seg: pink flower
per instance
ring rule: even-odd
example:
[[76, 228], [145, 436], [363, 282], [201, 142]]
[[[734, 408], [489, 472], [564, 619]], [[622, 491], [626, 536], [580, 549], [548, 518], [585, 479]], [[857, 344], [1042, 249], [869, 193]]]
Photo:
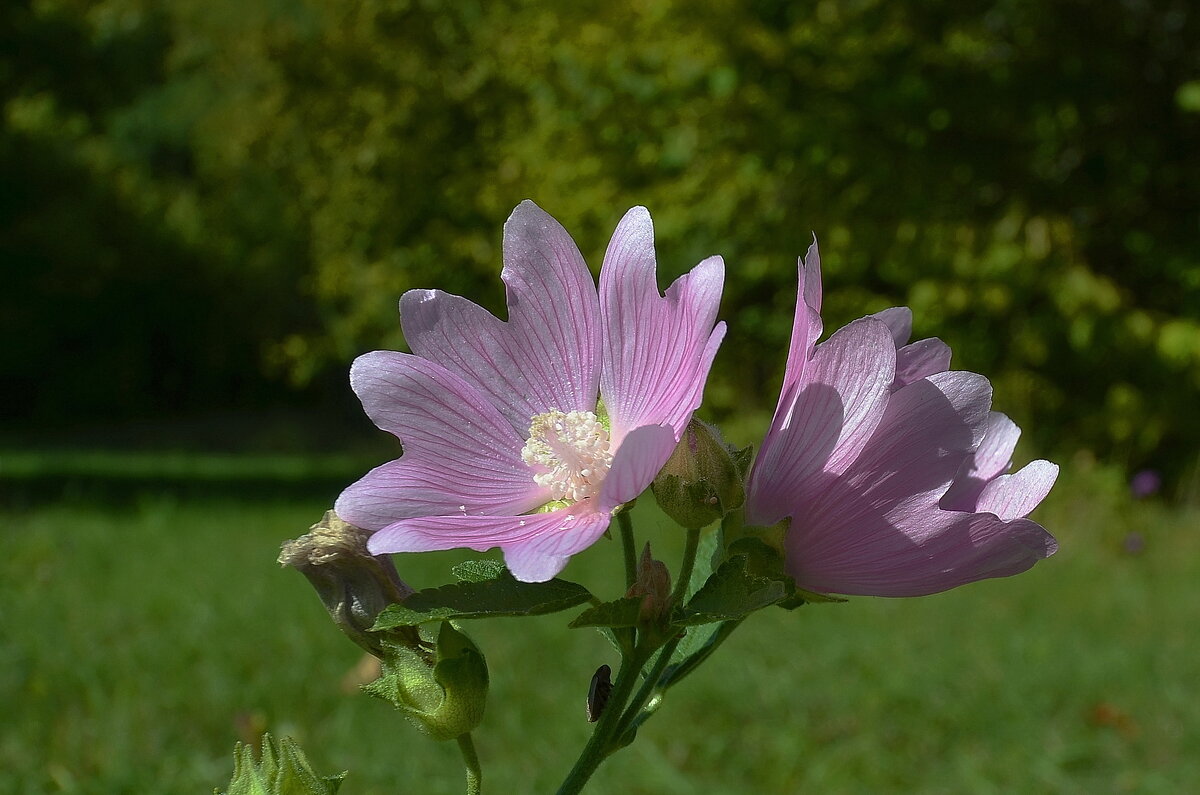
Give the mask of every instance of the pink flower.
[[981, 579], [1017, 574], [1056, 551], [1057, 543], [1042, 527], [1024, 517], [1042, 501], [1057, 478], [1057, 465], [1037, 460], [1013, 474], [1005, 474], [1020, 431], [1005, 415], [990, 411], [991, 385], [981, 374], [949, 370], [950, 348], [933, 337], [908, 344], [912, 313], [906, 308], [894, 308], [854, 321], [817, 346], [822, 329], [819, 255], [815, 241], [800, 266], [797, 308], [782, 391], [773, 420], [756, 458], [747, 487], [746, 524], [766, 527], [791, 517], [785, 543], [787, 568], [801, 588], [819, 592], [885, 596], [913, 596], [934, 593]]
[[545, 581], [560, 572], [569, 558], [602, 536], [615, 509], [644, 491], [671, 453], [700, 400], [706, 377], [726, 327], [714, 323], [725, 274], [720, 257], [707, 258], [662, 294], [658, 290], [651, 218], [643, 207], [632, 208], [619, 223], [604, 258], [599, 292], [573, 240], [555, 220], [528, 200], [516, 208], [504, 227], [504, 270], [509, 319], [503, 322], [467, 299], [434, 290], [411, 290], [400, 299], [401, 324], [413, 354], [379, 351], [359, 356], [351, 369], [351, 384], [374, 423], [399, 438], [405, 449], [401, 458], [376, 468], [343, 492], [334, 508], [346, 521], [374, 532], [368, 546], [373, 554], [467, 548], [481, 551], [499, 546], [513, 575], [524, 581]]

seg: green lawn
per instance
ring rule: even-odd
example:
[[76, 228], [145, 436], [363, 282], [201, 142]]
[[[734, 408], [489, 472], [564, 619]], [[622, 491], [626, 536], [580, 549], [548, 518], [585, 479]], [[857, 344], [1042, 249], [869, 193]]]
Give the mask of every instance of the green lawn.
[[[749, 620], [709, 664], [679, 687], [633, 745], [601, 767], [589, 791], [597, 793], [986, 792], [1178, 792], [1200, 790], [1199, 634], [1200, 511], [1126, 502], [1118, 480], [1071, 466], [1038, 517], [1060, 537], [1061, 553], [1025, 575], [916, 600], [855, 599], [846, 604], [765, 611]], [[349, 768], [344, 794], [461, 793], [461, 768], [454, 744], [432, 744], [382, 704], [340, 686], [361, 654], [335, 631], [303, 576], [275, 565], [279, 542], [303, 532], [326, 508], [319, 497], [306, 503], [157, 494], [118, 502], [17, 503], [7, 514], [0, 574], [0, 703], [7, 708], [0, 736], [0, 793], [206, 793], [229, 782], [234, 742], [265, 729], [297, 738], [322, 774]], [[468, 625], [492, 666], [492, 698], [476, 740], [485, 770], [485, 792], [552, 793], [589, 733], [582, 707], [591, 672], [616, 656], [598, 633], [564, 628], [570, 614]], [[618, 595], [604, 575], [617, 572], [617, 545], [603, 541], [573, 562], [565, 573], [606, 597]], [[444, 582], [457, 553], [399, 558], [401, 574], [419, 587]], [[640, 506], [639, 531], [674, 568], [680, 539], [657, 528], [652, 506]], [[1124, 551], [1131, 531], [1145, 540], [1140, 555]]]

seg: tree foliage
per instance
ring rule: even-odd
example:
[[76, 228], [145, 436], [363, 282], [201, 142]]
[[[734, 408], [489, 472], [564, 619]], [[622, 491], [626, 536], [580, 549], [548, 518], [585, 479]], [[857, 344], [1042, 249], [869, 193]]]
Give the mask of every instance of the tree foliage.
[[196, 372], [183, 392], [209, 398], [252, 367], [302, 385], [370, 348], [402, 345], [394, 307], [404, 289], [435, 285], [501, 310], [499, 227], [516, 202], [532, 197], [572, 231], [595, 269], [613, 225], [629, 205], [646, 204], [655, 217], [663, 276], [672, 278], [712, 252], [724, 254], [730, 271], [723, 314], [732, 326], [708, 394], [710, 415], [760, 417], [770, 409], [790, 326], [796, 262], [815, 232], [822, 244], [830, 324], [896, 303], [912, 305], [919, 334], [938, 334], [955, 348], [955, 365], [991, 375], [999, 404], [1037, 436], [1040, 449], [1090, 447], [1133, 463], [1178, 461], [1200, 442], [1200, 226], [1200, 55], [1197, 14], [1182, 0], [1092, 4], [1069, 0], [782, 2], [639, 0], [561, 4], [500, 0], [274, 0], [270, 2], [110, 0], [91, 4], [61, 1], [7, 7], [4, 86], [3, 179], [21, 190], [5, 191], [0, 244], [21, 290], [34, 297], [25, 313], [5, 311], [7, 329], [29, 328], [39, 344], [7, 355], [6, 370], [54, 407], [34, 375], [46, 346], [62, 343], [38, 319], [69, 295], [70, 327], [108, 348], [91, 373], [56, 375], [96, 384], [127, 347], [131, 381], [162, 406], [164, 358], [183, 360]]

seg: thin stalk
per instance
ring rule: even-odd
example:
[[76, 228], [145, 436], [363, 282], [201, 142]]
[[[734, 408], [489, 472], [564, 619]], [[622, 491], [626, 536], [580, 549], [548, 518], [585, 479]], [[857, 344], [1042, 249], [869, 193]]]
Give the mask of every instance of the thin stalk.
[[480, 795], [482, 783], [482, 774], [477, 753], [470, 733], [464, 733], [457, 738], [457, 743], [462, 754], [466, 771], [466, 795]]
[[558, 791], [558, 795], [575, 795], [579, 793], [603, 760], [610, 752], [610, 744], [627, 702], [637, 681], [641, 669], [649, 658], [648, 652], [639, 648], [623, 661], [604, 711], [584, 749]]
[[677, 605], [684, 601], [691, 578], [696, 558], [701, 530], [698, 528], [687, 530], [684, 554], [680, 570], [672, 596], [672, 604]]
[[622, 716], [613, 735], [619, 742], [635, 719], [642, 711], [649, 698], [658, 690], [658, 681], [669, 662], [682, 637], [681, 633], [670, 640], [661, 650], [653, 666], [647, 674], [641, 686]]
[[[682, 639], [684, 633], [680, 630], [663, 646], [652, 668], [648, 673], [642, 686], [634, 697], [628, 709], [622, 717], [615, 734], [618, 741], [658, 687], [659, 680], [669, 663], [672, 655]], [[695, 563], [700, 537], [700, 528], [688, 529], [682, 563], [676, 584], [671, 597], [671, 604], [676, 605], [682, 602], [685, 597]]]
[[627, 509], [617, 513], [618, 524], [622, 542], [624, 564], [626, 576], [626, 589], [630, 588], [636, 580], [637, 572], [635, 541], [630, 513]]

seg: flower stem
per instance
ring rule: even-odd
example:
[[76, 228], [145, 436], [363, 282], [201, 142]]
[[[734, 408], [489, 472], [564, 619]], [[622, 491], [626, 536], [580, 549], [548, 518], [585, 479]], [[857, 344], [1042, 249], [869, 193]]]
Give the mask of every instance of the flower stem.
[[635, 541], [630, 514], [628, 510], [623, 510], [616, 515], [621, 536], [626, 577], [626, 589], [630, 588], [636, 580], [636, 556]]
[[742, 622], [744, 618], [739, 618], [722, 622], [718, 629], [702, 648], [683, 661], [666, 672], [664, 676], [660, 677], [659, 686], [664, 689], [672, 686], [689, 674], [709, 657], [733, 632]]
[[466, 771], [466, 795], [481, 795], [482, 774], [477, 753], [470, 733], [464, 733], [457, 738], [457, 743], [462, 754]]
[[[619, 742], [629, 727], [642, 710], [654, 692], [659, 689], [659, 682], [683, 636], [683, 631], [678, 631], [662, 648], [654, 664], [621, 720], [615, 732], [615, 736]], [[673, 605], [678, 605], [685, 599], [695, 563], [701, 530], [697, 529], [688, 529], [682, 563], [671, 600]]]
[[558, 791], [558, 795], [573, 795], [579, 793], [603, 760], [611, 751], [610, 744], [627, 702], [637, 681], [640, 670], [649, 658], [648, 652], [638, 646], [622, 663], [606, 706], [588, 742]]
[[[678, 632], [659, 648], [657, 642], [649, 646], [641, 641], [623, 660], [605, 709], [592, 735], [577, 761], [558, 791], [558, 795], [573, 795], [579, 793], [603, 760], [610, 754], [622, 747], [621, 736], [628, 726], [641, 711], [646, 701], [655, 690], [658, 680], [667, 666], [683, 635]], [[700, 529], [689, 529], [679, 576], [672, 597], [673, 604], [678, 604], [686, 595], [696, 557], [700, 534]], [[627, 556], [627, 568], [631, 583], [636, 575], [634, 564], [632, 527], [627, 519], [620, 524]], [[657, 649], [659, 654], [632, 703], [626, 707], [637, 683], [638, 675]]]
[[683, 560], [676, 584], [672, 594], [672, 603], [676, 605], [681, 604], [687, 595], [687, 591], [689, 586], [696, 558], [701, 530], [697, 528], [687, 530]]

